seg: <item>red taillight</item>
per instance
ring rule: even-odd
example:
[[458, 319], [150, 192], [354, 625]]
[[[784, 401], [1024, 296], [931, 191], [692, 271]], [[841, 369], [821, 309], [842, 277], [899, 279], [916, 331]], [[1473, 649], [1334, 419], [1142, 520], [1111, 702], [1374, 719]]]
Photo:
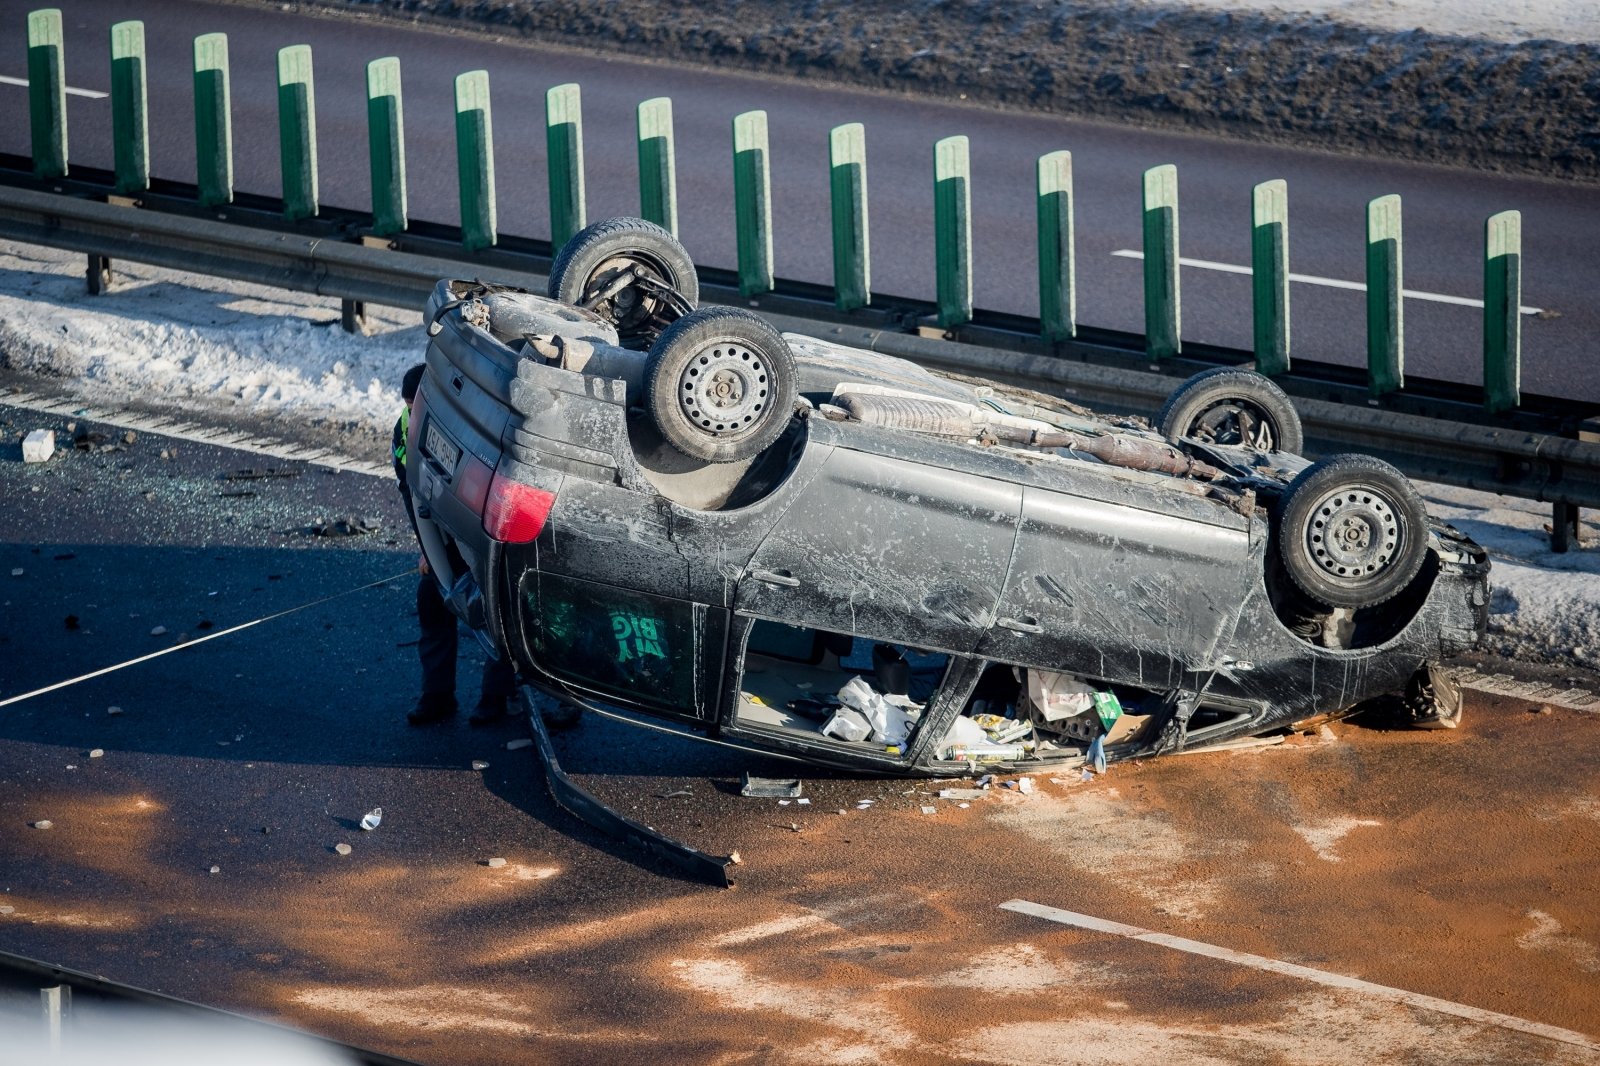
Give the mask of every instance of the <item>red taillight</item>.
[[490, 487], [483, 515], [484, 529], [493, 540], [512, 543], [527, 543], [536, 539], [544, 526], [556, 498], [554, 493], [516, 482], [496, 472]]
[[469, 454], [461, 462], [454, 478], [453, 491], [456, 497], [471, 510], [475, 513], [483, 513], [493, 474], [491, 467]]

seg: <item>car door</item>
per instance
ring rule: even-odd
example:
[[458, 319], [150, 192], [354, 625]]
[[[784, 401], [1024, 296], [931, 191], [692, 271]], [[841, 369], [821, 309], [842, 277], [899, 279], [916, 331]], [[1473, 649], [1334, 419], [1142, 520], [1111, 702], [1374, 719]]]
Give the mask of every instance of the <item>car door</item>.
[[518, 591], [521, 628], [527, 658], [539, 673], [574, 690], [632, 710], [698, 722], [714, 721], [718, 709], [720, 677], [727, 640], [727, 610], [720, 608], [561, 574], [527, 570]]
[[970, 652], [993, 621], [1010, 560], [1022, 498], [1018, 485], [943, 465], [839, 446], [755, 551], [737, 585], [736, 608], [740, 614], [953, 653]]
[[1108, 681], [1162, 690], [1181, 685], [1186, 672], [1211, 670], [1218, 647], [1232, 634], [1242, 602], [1259, 577], [1260, 564], [1251, 542], [1253, 523], [1214, 502], [1159, 485], [1122, 481], [1089, 468], [1071, 489], [1025, 488], [1015, 555], [994, 626], [983, 636], [978, 653], [991, 660], [1067, 670]]

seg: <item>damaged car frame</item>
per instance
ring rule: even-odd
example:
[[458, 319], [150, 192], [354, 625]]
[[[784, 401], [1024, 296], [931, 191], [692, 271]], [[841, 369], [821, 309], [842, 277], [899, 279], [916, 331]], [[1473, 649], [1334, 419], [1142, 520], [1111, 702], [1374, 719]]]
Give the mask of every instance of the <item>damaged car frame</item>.
[[697, 305], [694, 266], [672, 236], [642, 220], [616, 219], [590, 226], [561, 252], [545, 295], [472, 282], [440, 281], [429, 303], [427, 369], [410, 424], [410, 481], [423, 548], [453, 610], [539, 689], [581, 705], [638, 711], [740, 745], [872, 773], [930, 774], [1148, 756], [1282, 729], [1408, 688], [1437, 704], [1438, 662], [1475, 646], [1486, 626], [1488, 560], [1476, 543], [1428, 515], [1414, 487], [1393, 467], [1361, 454], [1305, 461], [1294, 407], [1268, 380], [1245, 370], [1208, 371], [1181, 385], [1155, 421], [1104, 417], [1039, 392], [933, 372], [903, 360], [775, 330], [751, 312]]

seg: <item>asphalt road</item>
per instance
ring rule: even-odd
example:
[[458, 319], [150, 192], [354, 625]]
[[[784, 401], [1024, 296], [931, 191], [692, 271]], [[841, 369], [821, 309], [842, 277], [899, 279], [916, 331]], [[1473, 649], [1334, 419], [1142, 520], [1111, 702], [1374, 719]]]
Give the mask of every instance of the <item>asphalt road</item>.
[[[0, 709], [0, 948], [206, 1003], [265, 1016], [428, 1064], [617, 1062], [1145, 1063], [1600, 1062], [1600, 1016], [1594, 992], [1600, 936], [1598, 715], [1470, 694], [1463, 728], [1443, 735], [1349, 723], [1263, 751], [1165, 758], [1093, 779], [1039, 776], [1034, 795], [997, 791], [965, 807], [932, 797], [930, 783], [801, 772], [808, 806], [738, 797], [740, 773], [777, 774], [786, 765], [590, 718], [556, 739], [563, 765], [615, 808], [709, 851], [743, 853], [734, 890], [689, 885], [599, 837], [550, 802], [530, 749], [505, 749], [527, 726], [406, 728], [401, 718], [415, 686], [410, 576], [357, 592], [414, 562], [402, 516], [388, 480], [262, 461], [261, 456], [95, 425], [113, 450], [70, 451], [39, 467], [20, 463], [17, 432], [66, 420], [0, 406], [0, 699], [299, 605], [339, 597], [198, 646]], [[1016, 899], [1187, 938], [1189, 947], [1070, 925], [1000, 906]], [[38, 1032], [26, 1002], [0, 998], [0, 1030], [26, 1041]], [[376, 533], [333, 539], [304, 532], [337, 516], [358, 517]], [[297, 475], [230, 482], [224, 475], [271, 466]], [[384, 822], [364, 833], [356, 820], [378, 805]]]
[[[1249, 264], [1249, 188], [1260, 180], [1287, 178], [1291, 200], [1291, 268], [1298, 273], [1342, 281], [1362, 281], [1364, 204], [1375, 196], [1399, 192], [1405, 203], [1407, 289], [1453, 297], [1481, 296], [1483, 221], [1492, 212], [1514, 208], [1524, 212], [1525, 304], [1548, 314], [1523, 316], [1526, 392], [1600, 400], [1592, 344], [1600, 319], [1593, 293], [1600, 281], [1600, 198], [1591, 186], [1351, 157], [973, 106], [957, 100], [899, 96], [550, 49], [388, 23], [187, 0], [135, 6], [116, 0], [83, 0], [67, 8], [67, 77], [71, 86], [105, 93], [109, 86], [108, 27], [128, 17], [146, 20], [153, 168], [158, 176], [194, 180], [190, 41], [204, 31], [230, 34], [238, 189], [278, 194], [274, 55], [283, 45], [311, 43], [315, 53], [322, 201], [358, 209], [368, 203], [363, 67], [374, 57], [398, 55], [404, 68], [411, 217], [451, 223], [459, 218], [454, 183], [453, 77], [466, 70], [488, 69], [493, 91], [501, 233], [548, 235], [542, 95], [549, 86], [574, 80], [583, 86], [589, 218], [638, 211], [633, 109], [644, 98], [670, 96], [676, 117], [681, 235], [698, 262], [734, 265], [730, 120], [745, 109], [767, 109], [771, 129], [776, 267], [781, 277], [830, 282], [826, 132], [840, 122], [862, 121], [868, 130], [874, 291], [925, 299], [934, 293], [931, 145], [944, 135], [967, 134], [972, 141], [975, 302], [980, 308], [1035, 313], [1033, 162], [1047, 150], [1073, 150], [1077, 197], [1080, 321], [1142, 333], [1141, 264], [1113, 252], [1140, 249], [1139, 174], [1150, 165], [1177, 163], [1182, 193], [1182, 254], [1208, 263]], [[1413, 297], [1406, 301], [1407, 368], [1410, 374], [1475, 382], [1481, 375], [1480, 311]], [[1292, 293], [1295, 355], [1350, 365], [1364, 365], [1363, 296], [1357, 292], [1298, 282]], [[1185, 337], [1249, 348], [1249, 280], [1236, 274], [1191, 266], [1183, 269]], [[109, 100], [72, 95], [68, 97], [73, 161], [110, 166]], [[23, 87], [0, 82], [0, 151], [28, 151]], [[33, 0], [0, 0], [0, 24], [19, 31]], [[21, 47], [0, 55], [0, 77], [24, 75]]]

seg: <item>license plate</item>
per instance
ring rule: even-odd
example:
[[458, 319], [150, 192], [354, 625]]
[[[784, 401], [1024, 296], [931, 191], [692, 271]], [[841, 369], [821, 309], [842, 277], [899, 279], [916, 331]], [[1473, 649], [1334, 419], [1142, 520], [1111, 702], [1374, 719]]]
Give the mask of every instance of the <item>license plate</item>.
[[460, 448], [452, 441], [430, 420], [426, 430], [423, 447], [426, 454], [439, 463], [448, 474], [453, 472], [460, 457]]

